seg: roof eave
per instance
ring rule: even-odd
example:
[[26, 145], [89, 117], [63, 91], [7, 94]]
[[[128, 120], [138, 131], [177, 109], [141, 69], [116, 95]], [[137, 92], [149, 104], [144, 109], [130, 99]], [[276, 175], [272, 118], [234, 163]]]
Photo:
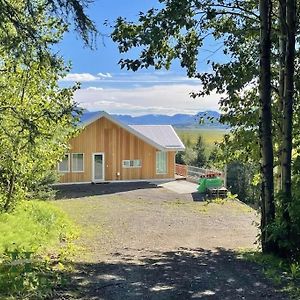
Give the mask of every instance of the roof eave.
[[174, 151], [184, 151], [185, 149], [185, 147], [171, 147], [173, 148], [168, 147], [163, 150], [165, 151], [171, 152]]

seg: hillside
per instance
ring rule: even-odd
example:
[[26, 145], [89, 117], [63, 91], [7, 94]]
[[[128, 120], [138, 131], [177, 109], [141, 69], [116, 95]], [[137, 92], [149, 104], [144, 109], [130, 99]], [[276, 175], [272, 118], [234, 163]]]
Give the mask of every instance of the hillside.
[[[150, 114], [139, 116], [134, 117], [130, 115], [114, 115], [117, 119], [126, 124], [135, 125], [135, 124], [144, 125], [166, 125], [170, 124], [178, 128], [227, 128], [227, 126], [222, 124], [218, 121], [221, 114], [215, 111], [206, 111], [204, 112], [200, 112], [194, 115], [184, 114], [176, 114], [172, 116], [165, 115], [159, 114]], [[200, 120], [203, 122], [200, 124]]]

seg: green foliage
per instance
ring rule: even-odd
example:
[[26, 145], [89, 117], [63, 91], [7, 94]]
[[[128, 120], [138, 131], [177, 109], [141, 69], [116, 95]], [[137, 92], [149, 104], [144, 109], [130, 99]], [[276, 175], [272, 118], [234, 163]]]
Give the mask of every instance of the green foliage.
[[[49, 43], [53, 43], [55, 39], [53, 35], [45, 34], [44, 29], [46, 24], [55, 31], [59, 27], [66, 31], [70, 29], [72, 20], [76, 31], [81, 37], [86, 45], [93, 46], [93, 40], [97, 32], [95, 25], [91, 19], [87, 15], [85, 11], [91, 1], [81, 0], [58, 0], [40, 1], [36, 0], [26, 1], [22, 0], [16, 1], [9, 0], [1, 2], [1, 8], [0, 13], [1, 23], [6, 25], [1, 27], [0, 32], [7, 33], [0, 35], [1, 45], [16, 55], [22, 55], [24, 50], [29, 46], [34, 46], [38, 51], [47, 49]], [[47, 22], [41, 17], [41, 12], [48, 16]]]
[[296, 263], [291, 263], [290, 268], [290, 273], [292, 278], [295, 279], [300, 279], [300, 263], [298, 262], [294, 262]]
[[14, 252], [11, 256], [7, 256], [2, 262], [0, 266], [0, 295], [3, 295], [7, 299], [42, 299], [49, 298], [52, 294], [52, 288], [58, 285], [62, 285], [65, 280], [61, 273], [57, 269], [58, 262], [55, 268], [53, 262], [49, 259], [39, 260], [30, 253], [24, 253]]
[[227, 164], [227, 184], [228, 188], [232, 193], [237, 194], [239, 199], [244, 202], [248, 204], [254, 204], [258, 209], [259, 205], [259, 188], [253, 184], [253, 178], [257, 171], [255, 167], [249, 163], [247, 164], [235, 161]]
[[58, 87], [58, 78], [65, 73], [65, 67], [58, 61], [56, 67], [51, 67], [50, 60], [41, 65], [38, 61], [34, 61], [34, 53], [32, 53], [30, 62], [26, 66], [24, 61], [11, 61], [8, 57], [3, 64], [5, 68], [14, 69], [12, 73], [6, 76], [0, 76], [0, 85], [7, 87], [1, 90], [0, 111], [0, 190], [4, 197], [4, 202], [0, 203], [2, 209], [7, 210], [13, 209], [16, 199], [22, 199], [20, 194], [22, 191], [25, 196], [31, 182], [42, 182], [47, 173], [54, 167], [67, 148], [69, 138], [76, 132], [75, 123], [77, 119], [73, 114], [75, 109], [72, 97], [76, 87], [69, 89], [62, 89]]
[[293, 166], [293, 175], [292, 179], [293, 193], [292, 198], [287, 208], [289, 217], [288, 222], [284, 216], [286, 214], [286, 210], [282, 204], [285, 200], [285, 195], [279, 191], [276, 195], [276, 205], [277, 209], [276, 216], [274, 222], [270, 225], [268, 229], [270, 230], [272, 240], [277, 242], [279, 247], [280, 255], [284, 257], [288, 258], [292, 260], [296, 260], [300, 258], [300, 187], [300, 161], [299, 156], [295, 156]]
[[181, 164], [185, 164], [194, 166], [199, 167], [208, 167], [215, 166], [216, 161], [212, 159], [213, 160], [208, 161], [208, 156], [215, 142], [221, 141], [226, 131], [222, 130], [184, 130], [178, 129], [177, 132], [181, 138], [186, 148], [186, 151], [176, 153], [176, 163]]
[[[57, 81], [66, 75], [69, 68], [65, 66], [63, 60], [58, 56], [52, 54], [49, 48], [60, 40], [66, 29], [59, 18], [50, 17], [38, 1], [31, 4], [34, 21], [30, 16], [26, 17], [30, 12], [25, 9], [25, 14], [18, 22], [30, 22], [32, 31], [38, 35], [39, 40], [31, 44], [26, 44], [27, 40], [19, 40], [19, 29], [14, 31], [15, 24], [11, 24], [11, 20], [6, 20], [8, 31], [0, 29], [0, 38], [9, 35], [12, 39], [16, 38], [18, 42], [14, 48], [15, 52], [11, 50], [10, 45], [3, 42], [0, 46], [0, 62], [2, 71], [0, 75], [0, 197], [0, 210], [8, 211], [13, 209], [19, 199], [33, 196], [33, 189], [39, 187], [39, 194], [47, 192], [40, 187], [48, 181], [44, 179], [49, 177], [49, 171], [55, 168], [57, 163], [67, 148], [69, 139], [76, 131], [75, 125], [79, 111], [75, 109], [76, 105], [73, 101], [73, 93], [78, 89], [78, 85], [68, 88], [60, 88]], [[26, 7], [26, 3], [21, 1], [16, 3], [7, 1], [7, 5], [16, 5], [16, 16], [20, 13], [19, 9]], [[43, 47], [38, 47], [37, 43], [41, 43]]]
[[14, 212], [9, 214], [5, 213], [0, 215], [0, 297], [11, 297], [19, 299], [41, 299], [50, 297], [54, 286], [63, 283], [64, 279], [61, 273], [62, 270], [68, 267], [66, 259], [70, 260], [70, 256], [74, 248], [71, 243], [73, 239], [78, 236], [77, 229], [64, 213], [59, 209], [48, 203], [40, 201], [23, 201], [17, 206]]
[[292, 299], [300, 299], [300, 288], [299, 290], [300, 282], [300, 268], [299, 261], [292, 261], [280, 258], [276, 256], [272, 255], [263, 254], [260, 252], [247, 251], [243, 251], [241, 254], [242, 258], [259, 264], [263, 267], [263, 271], [266, 276], [276, 284], [280, 286], [282, 290], [288, 292]]
[[205, 147], [202, 136], [199, 136], [197, 140], [197, 142], [193, 149], [196, 153], [196, 155], [195, 159], [193, 163], [194, 166], [199, 167], [205, 167], [207, 164], [207, 159], [205, 151]]
[[193, 166], [196, 159], [197, 155], [196, 151], [192, 148], [190, 147], [186, 147], [186, 148], [183, 155], [183, 160], [186, 165], [190, 165]]
[[178, 151], [175, 156], [175, 163], [178, 164], [185, 164], [183, 157], [184, 153], [184, 151]]
[[74, 229], [71, 222], [62, 211], [50, 204], [42, 201], [22, 201], [12, 213], [4, 213], [0, 214], [0, 254], [17, 251], [22, 252], [42, 253], [44, 249], [55, 245], [57, 242], [71, 239]]
[[26, 194], [27, 198], [32, 199], [38, 199], [45, 200], [54, 199], [56, 193], [55, 189], [52, 188], [52, 184], [55, 184], [59, 179], [59, 175], [56, 170], [46, 170], [42, 172], [38, 172], [38, 169], [37, 172], [28, 174], [27, 173], [25, 185], [27, 189], [27, 193]]
[[230, 200], [234, 200], [238, 198], [238, 194], [233, 194], [230, 192], [228, 192], [227, 195], [227, 199]]
[[276, 194], [277, 207], [277, 211], [275, 219], [273, 223], [269, 225], [269, 229], [271, 234], [270, 237], [272, 240], [277, 242], [280, 250], [280, 254], [282, 257], [286, 257], [290, 259], [300, 259], [300, 199], [294, 195], [288, 209], [290, 218], [288, 223], [283, 217], [284, 210], [281, 204], [283, 200], [281, 198], [285, 196], [281, 193]]

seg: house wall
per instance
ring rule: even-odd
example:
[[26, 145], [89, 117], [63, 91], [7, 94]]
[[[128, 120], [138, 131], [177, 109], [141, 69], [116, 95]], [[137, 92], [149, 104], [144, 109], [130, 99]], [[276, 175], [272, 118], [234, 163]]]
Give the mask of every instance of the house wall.
[[[92, 153], [103, 152], [105, 161], [105, 180], [123, 180], [146, 179], [153, 179], [174, 178], [175, 170], [175, 152], [168, 152], [168, 170], [167, 174], [156, 174], [156, 149], [142, 140], [117, 125], [104, 117], [103, 117], [87, 126], [78, 136], [70, 140], [70, 154], [75, 153], [84, 153], [84, 172], [78, 173], [71, 172], [62, 174], [60, 181], [61, 183], [76, 182], [92, 182]], [[138, 168], [122, 168], [122, 160], [133, 160], [141, 158], [142, 166]], [[119, 171], [120, 176], [116, 176]]]

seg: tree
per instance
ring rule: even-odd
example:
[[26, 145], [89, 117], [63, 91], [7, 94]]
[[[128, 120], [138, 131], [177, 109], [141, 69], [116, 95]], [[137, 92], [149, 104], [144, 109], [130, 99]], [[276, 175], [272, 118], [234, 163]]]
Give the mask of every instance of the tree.
[[186, 148], [183, 155], [183, 160], [186, 166], [187, 165], [193, 166], [196, 159], [197, 155], [196, 151], [191, 147], [186, 147]]
[[196, 153], [196, 155], [195, 159], [193, 163], [193, 166], [200, 167], [205, 167], [207, 164], [207, 159], [205, 151], [205, 147], [202, 136], [200, 135], [199, 134], [196, 145], [193, 148]]
[[262, 192], [261, 195], [262, 199], [261, 212], [261, 227], [262, 235], [261, 239], [263, 252], [275, 252], [274, 243], [270, 238], [270, 234], [268, 229], [268, 225], [273, 223], [275, 218], [274, 188], [273, 165], [274, 158], [273, 153], [272, 128], [272, 117], [271, 104], [272, 100], [271, 91], [271, 48], [272, 8], [272, 2], [269, 0], [260, 0], [259, 4], [260, 18], [260, 74], [259, 83], [260, 105], [260, 114], [259, 131], [261, 155]]
[[282, 13], [282, 33], [286, 49], [285, 51], [283, 91], [283, 119], [282, 126], [283, 140], [282, 149], [281, 174], [283, 198], [283, 203], [282, 207], [283, 211], [283, 219], [287, 227], [287, 235], [290, 239], [291, 224], [291, 220], [289, 211], [292, 200], [292, 172], [291, 174], [292, 166], [292, 135], [293, 123], [294, 89], [295, 50], [296, 24], [296, 13], [297, 9], [296, 4], [296, 0], [280, 0], [279, 2], [282, 9], [285, 9], [285, 13]]
[[7, 211], [13, 208], [15, 203], [24, 197], [29, 183], [28, 178], [35, 172], [33, 180], [37, 181], [39, 176], [52, 169], [67, 148], [67, 143], [69, 139], [76, 130], [75, 124], [76, 118], [74, 114], [75, 106], [72, 100], [73, 93], [76, 87], [69, 89], [59, 89], [57, 79], [64, 71], [64, 64], [49, 68], [49, 63], [41, 65], [39, 61], [32, 61], [34, 56], [30, 55], [31, 62], [26, 65], [21, 59], [16, 65], [16, 61], [10, 62], [9, 58], [4, 59], [4, 67], [10, 69], [13, 65], [13, 71], [7, 76], [0, 77], [0, 85], [7, 87], [1, 91], [0, 109], [1, 107], [0, 122], [0, 189], [2, 196], [2, 209]]
[[238, 161], [231, 161], [227, 166], [227, 186], [231, 193], [238, 195], [238, 199], [248, 204], [253, 205], [258, 208], [260, 204], [259, 198], [260, 194], [259, 188], [254, 184], [253, 179], [254, 175], [257, 171], [254, 165], [242, 163]]
[[184, 151], [178, 151], [175, 156], [175, 160], [176, 164], [185, 164], [183, 157], [184, 153]]
[[[40, 11], [32, 25], [37, 31], [42, 46], [43, 42], [48, 47], [39, 47], [35, 44], [31, 45], [21, 42], [16, 45], [17, 49], [10, 50], [7, 44], [0, 44], [1, 66], [2, 72], [0, 78], [0, 189], [0, 209], [7, 211], [13, 209], [16, 203], [25, 198], [31, 187], [42, 181], [56, 165], [58, 161], [67, 148], [69, 138], [76, 132], [77, 108], [72, 99], [74, 91], [79, 87], [63, 88], [58, 87], [58, 80], [66, 74], [68, 70], [61, 58], [52, 54], [48, 48], [52, 44], [57, 43], [66, 29], [58, 19], [49, 18], [48, 13]], [[6, 34], [10, 36], [18, 36], [9, 22], [6, 26], [8, 33], [0, 29], [0, 38], [4, 38]]]
[[72, 20], [76, 31], [81, 37], [86, 45], [92, 46], [93, 39], [97, 33], [97, 30], [93, 21], [89, 18], [85, 12], [85, 9], [93, 0], [54, 0], [44, 1], [33, 0], [29, 1], [21, 0], [14, 1], [8, 0], [2, 0], [0, 6], [0, 18], [1, 22], [0, 31], [4, 32], [5, 34], [1, 36], [1, 45], [5, 45], [8, 49], [16, 51], [20, 54], [19, 50], [23, 50], [19, 47], [21, 44], [41, 48], [45, 48], [49, 43], [51, 44], [54, 36], [45, 36], [40, 29], [41, 22], [45, 22], [45, 19], [41, 19], [41, 12], [47, 15], [48, 22], [52, 23], [55, 28], [58, 21], [59, 25], [64, 30], [70, 29], [70, 20]]

